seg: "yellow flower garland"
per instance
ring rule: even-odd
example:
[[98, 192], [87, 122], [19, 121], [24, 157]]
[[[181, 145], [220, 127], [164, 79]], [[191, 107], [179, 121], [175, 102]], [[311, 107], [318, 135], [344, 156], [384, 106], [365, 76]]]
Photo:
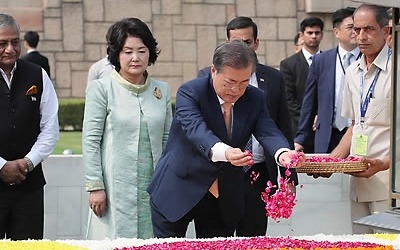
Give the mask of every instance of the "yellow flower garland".
[[397, 234], [380, 233], [375, 233], [377, 234], [367, 234], [367, 236], [374, 237], [374, 238], [386, 240], [391, 241], [395, 241], [399, 235]]
[[48, 240], [37, 241], [33, 240], [25, 241], [11, 241], [3, 240], [5, 241], [0, 241], [0, 249], [3, 250], [19, 250], [23, 249], [36, 250], [44, 250], [42, 249], [51, 250], [89, 250], [86, 248], [80, 247], [56, 242]]

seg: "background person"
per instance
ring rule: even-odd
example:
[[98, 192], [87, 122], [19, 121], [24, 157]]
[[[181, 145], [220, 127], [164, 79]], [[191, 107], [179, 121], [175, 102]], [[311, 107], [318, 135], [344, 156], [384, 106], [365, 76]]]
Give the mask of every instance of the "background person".
[[86, 189], [89, 193], [89, 203], [90, 207], [87, 237], [89, 239], [120, 238], [149, 238], [153, 237], [150, 214], [149, 199], [146, 189], [167, 139], [172, 118], [170, 91], [167, 83], [151, 78], [146, 70], [148, 66], [155, 63], [158, 57], [159, 51], [157, 42], [146, 24], [137, 18], [127, 18], [112, 24], [107, 52], [109, 61], [114, 65], [115, 69], [109, 76], [90, 82], [87, 89], [82, 138], [83, 144], [83, 156], [86, 179]]
[[[306, 86], [306, 81], [308, 73], [309, 67], [311, 64], [313, 56], [321, 52], [319, 48], [320, 43], [323, 37], [324, 22], [319, 18], [315, 17], [309, 17], [300, 22], [300, 38], [303, 39], [303, 46], [301, 51], [285, 59], [280, 62], [280, 68], [284, 81], [288, 106], [292, 124], [293, 137], [295, 136], [297, 131], [301, 107]], [[313, 153], [313, 142], [314, 138], [312, 137], [303, 145], [305, 153]]]
[[0, 106], [0, 114], [2, 121], [0, 127], [0, 226], [0, 237], [15, 240], [43, 239], [44, 211], [44, 192], [43, 188], [46, 182], [43, 174], [41, 162], [45, 160], [52, 152], [58, 139], [59, 133], [58, 114], [58, 103], [56, 93], [49, 77], [43, 69], [37, 65], [23, 60], [18, 60], [21, 51], [20, 32], [19, 26], [12, 16], [0, 13]]
[[97, 61], [93, 64], [91, 66], [89, 69], [88, 74], [88, 83], [93, 80], [102, 78], [102, 77], [106, 76], [111, 73], [114, 67], [113, 66], [108, 59], [108, 56], [106, 56]]
[[26, 54], [21, 56], [21, 59], [27, 61], [31, 62], [40, 66], [45, 70], [49, 77], [50, 77], [50, 68], [48, 58], [40, 53], [37, 49], [38, 44], [40, 38], [38, 33], [34, 31], [29, 31], [25, 33], [24, 38], [24, 45], [27, 50]]
[[[92, 64], [88, 72], [88, 81], [87, 79], [88, 84], [91, 80], [99, 79], [110, 74], [114, 68], [114, 67], [111, 63], [108, 58], [108, 56], [106, 56]], [[109, 37], [112, 30], [110, 26], [106, 34], [106, 37], [107, 47], [109, 42]]]
[[297, 53], [301, 50], [303, 46], [303, 41], [301, 37], [300, 39], [300, 32], [299, 32], [295, 35], [294, 40], [294, 52]]

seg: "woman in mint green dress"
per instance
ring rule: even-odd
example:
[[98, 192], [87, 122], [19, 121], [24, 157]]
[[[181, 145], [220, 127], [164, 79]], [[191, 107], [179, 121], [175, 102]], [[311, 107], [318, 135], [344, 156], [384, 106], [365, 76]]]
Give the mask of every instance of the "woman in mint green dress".
[[149, 238], [153, 237], [149, 201], [149, 196], [146, 190], [152, 174], [167, 139], [172, 118], [170, 90], [168, 84], [149, 77], [147, 67], [156, 62], [159, 52], [158, 45], [147, 25], [137, 18], [126, 18], [112, 25], [109, 30], [110, 34], [107, 51], [109, 61], [115, 68], [110, 75], [88, 83], [83, 126], [83, 154], [86, 182], [86, 189], [89, 193], [89, 204], [90, 208], [87, 229], [87, 239], [122, 238]]

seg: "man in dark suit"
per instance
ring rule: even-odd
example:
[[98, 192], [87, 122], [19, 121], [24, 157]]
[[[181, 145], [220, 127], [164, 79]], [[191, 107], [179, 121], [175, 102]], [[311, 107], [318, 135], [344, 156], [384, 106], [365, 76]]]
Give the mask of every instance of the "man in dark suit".
[[[315, 17], [309, 17], [300, 22], [300, 36], [303, 41], [303, 47], [301, 51], [281, 61], [280, 68], [285, 84], [287, 101], [292, 124], [293, 135], [295, 135], [297, 131], [301, 107], [305, 90], [306, 79], [308, 74], [309, 65], [311, 64], [313, 56], [318, 53], [320, 53], [319, 45], [323, 37], [324, 22], [319, 18]], [[310, 140], [304, 143], [304, 151], [309, 153], [313, 151], [313, 137]]]
[[[265, 204], [260, 198], [261, 192], [264, 192], [268, 181], [271, 181], [274, 185], [278, 186], [278, 167], [272, 155], [265, 155], [262, 147], [253, 136], [252, 141], [252, 152], [255, 163], [248, 171], [244, 172], [245, 180], [245, 212], [236, 229], [236, 236], [261, 236], [266, 235], [268, 220], [266, 215]], [[293, 139], [289, 113], [288, 111], [283, 80], [279, 71], [271, 67], [257, 63], [256, 70], [251, 77], [250, 84], [263, 90], [267, 101], [267, 108], [270, 115], [278, 127], [288, 140], [291, 146], [293, 143]], [[227, 26], [227, 41], [234, 40], [242, 40], [251, 48], [255, 51], [258, 49], [259, 42], [257, 26], [250, 17], [239, 16], [230, 21]], [[291, 173], [289, 177], [294, 186], [298, 184], [297, 172], [293, 169], [289, 169]], [[199, 71], [198, 77], [211, 74], [211, 67], [207, 67]], [[279, 167], [281, 177], [285, 175], [286, 167]], [[259, 175], [254, 181], [254, 175]]]
[[38, 65], [44, 69], [50, 78], [50, 68], [48, 60], [48, 58], [44, 56], [36, 50], [39, 42], [39, 34], [33, 31], [29, 31], [25, 33], [24, 38], [24, 45], [27, 50], [26, 54], [21, 56], [21, 59], [27, 61], [31, 62]]
[[355, 61], [360, 55], [360, 50], [358, 49], [353, 30], [353, 13], [355, 8], [350, 7], [337, 10], [332, 16], [332, 22], [334, 34], [338, 40], [338, 46], [315, 56], [314, 60], [310, 67], [306, 85], [307, 85], [303, 101], [297, 134], [295, 140], [297, 150], [301, 150], [306, 142], [311, 138], [314, 133], [312, 129], [315, 115], [317, 115], [317, 120], [316, 124], [314, 150], [317, 153], [329, 153], [337, 146], [351, 121], [347, 121], [346, 126], [342, 126], [335, 124], [336, 115], [341, 115], [337, 110], [340, 95], [340, 86], [345, 75], [345, 54], [349, 52], [352, 54], [352, 61]]
[[262, 145], [267, 154], [274, 155], [275, 160], [281, 164], [290, 162], [298, 153], [289, 149], [290, 145], [268, 114], [265, 97], [261, 90], [248, 85], [256, 64], [255, 52], [241, 40], [233, 40], [218, 46], [214, 53], [211, 75], [194, 79], [181, 86], [178, 90], [176, 100], [176, 112], [171, 128], [167, 145], [157, 165], [148, 189], [151, 200], [152, 220], [155, 237], [184, 237], [190, 220], [194, 220], [195, 224], [196, 236], [200, 238], [233, 236], [237, 224], [244, 212], [243, 166], [252, 165], [253, 159], [243, 150], [252, 133]]

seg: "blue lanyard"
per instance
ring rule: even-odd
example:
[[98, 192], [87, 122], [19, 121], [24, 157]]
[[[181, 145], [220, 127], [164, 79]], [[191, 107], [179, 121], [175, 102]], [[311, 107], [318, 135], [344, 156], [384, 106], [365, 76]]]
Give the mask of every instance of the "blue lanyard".
[[371, 85], [368, 90], [365, 97], [364, 102], [363, 99], [363, 90], [364, 80], [363, 73], [360, 74], [360, 105], [361, 123], [363, 123], [364, 122], [364, 118], [371, 98], [375, 88], [377, 81], [378, 78], [381, 71], [381, 70], [379, 67], [377, 70], [374, 78]]
[[[368, 108], [369, 103], [373, 93], [380, 73], [381, 73], [381, 69], [379, 68], [378, 68], [375, 74], [375, 76], [366, 94], [364, 101], [363, 100], [363, 89], [364, 81], [363, 72], [361, 72], [360, 77], [360, 113], [361, 117], [360, 119], [360, 123], [363, 124], [365, 120], [365, 115]], [[389, 47], [388, 54], [388, 55], [387, 62], [388, 62], [392, 53], [392, 51]]]

